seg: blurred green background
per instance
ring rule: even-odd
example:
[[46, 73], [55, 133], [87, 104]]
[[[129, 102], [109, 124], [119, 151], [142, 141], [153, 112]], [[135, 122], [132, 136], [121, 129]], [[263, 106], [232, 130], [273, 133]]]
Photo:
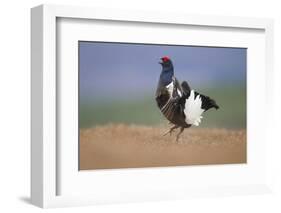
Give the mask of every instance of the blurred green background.
[[157, 107], [154, 95], [156, 90], [158, 80], [161, 70], [161, 66], [157, 63], [162, 55], [169, 55], [174, 64], [175, 74], [179, 81], [187, 80], [191, 88], [214, 99], [221, 108], [218, 110], [212, 109], [204, 113], [202, 122], [199, 127], [226, 128], [246, 128], [246, 57], [247, 50], [243, 48], [199, 47], [189, 46], [153, 45], [96, 42], [79, 42], [79, 122], [80, 128], [85, 128], [112, 123], [119, 123], [149, 125], [162, 125], [168, 123]]
[[[80, 127], [84, 128], [110, 123], [118, 123], [137, 124], [156, 125], [160, 125], [167, 122], [158, 109], [153, 95], [149, 95], [133, 100], [125, 100], [119, 101], [115, 100], [109, 101], [99, 101], [99, 103], [93, 103], [89, 102], [80, 104]], [[204, 113], [202, 122], [199, 127], [226, 128], [246, 128], [246, 85], [241, 85], [236, 87], [222, 87], [200, 90], [200, 92], [214, 98], [220, 107], [219, 110], [212, 109]]]

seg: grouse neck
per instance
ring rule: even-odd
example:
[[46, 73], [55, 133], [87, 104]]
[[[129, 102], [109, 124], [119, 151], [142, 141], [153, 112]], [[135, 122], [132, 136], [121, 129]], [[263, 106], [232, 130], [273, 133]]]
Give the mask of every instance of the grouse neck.
[[171, 83], [174, 75], [174, 73], [173, 69], [169, 68], [171, 69], [167, 69], [163, 68], [163, 69], [160, 76], [160, 80], [162, 83], [162, 84], [166, 86], [167, 85]]

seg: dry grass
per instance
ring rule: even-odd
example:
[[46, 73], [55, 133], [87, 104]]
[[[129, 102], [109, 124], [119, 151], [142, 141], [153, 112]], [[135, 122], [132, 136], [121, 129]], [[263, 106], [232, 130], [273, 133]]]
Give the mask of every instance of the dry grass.
[[168, 127], [155, 127], [127, 125], [109, 125], [80, 130], [80, 169], [98, 169], [121, 168], [155, 167], [164, 166], [180, 166], [187, 165], [212, 164], [246, 163], [246, 130], [209, 129], [191, 128], [185, 130], [178, 142], [176, 142], [176, 132], [171, 136], [163, 136], [163, 133], [168, 130]]

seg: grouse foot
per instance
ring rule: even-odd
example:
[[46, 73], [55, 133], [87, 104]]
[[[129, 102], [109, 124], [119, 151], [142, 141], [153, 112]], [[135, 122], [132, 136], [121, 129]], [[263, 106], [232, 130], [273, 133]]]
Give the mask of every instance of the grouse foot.
[[176, 140], [177, 143], [179, 139], [179, 137], [182, 133], [184, 131], [184, 127], [181, 127], [180, 131], [177, 135]]
[[168, 134], [170, 134], [171, 135], [174, 130], [180, 127], [176, 125], [171, 128], [169, 128], [171, 129], [162, 135], [164, 136]]

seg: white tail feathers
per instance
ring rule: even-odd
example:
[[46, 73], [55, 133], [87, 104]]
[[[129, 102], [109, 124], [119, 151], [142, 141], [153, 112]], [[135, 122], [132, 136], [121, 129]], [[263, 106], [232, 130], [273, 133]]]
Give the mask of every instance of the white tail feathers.
[[189, 124], [197, 126], [200, 124], [202, 118], [204, 118], [200, 115], [204, 112], [204, 109], [201, 108], [202, 104], [202, 101], [200, 95], [197, 95], [195, 98], [195, 94], [194, 90], [191, 90], [189, 98], [187, 99], [186, 100], [184, 112], [186, 117], [185, 120], [187, 124]]

